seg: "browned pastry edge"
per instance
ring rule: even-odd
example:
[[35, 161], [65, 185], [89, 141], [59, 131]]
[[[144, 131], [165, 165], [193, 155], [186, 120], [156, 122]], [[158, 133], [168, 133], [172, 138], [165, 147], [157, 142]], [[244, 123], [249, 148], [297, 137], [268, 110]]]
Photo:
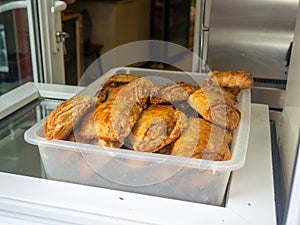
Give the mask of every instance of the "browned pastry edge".
[[98, 106], [92, 116], [94, 125], [95, 133], [98, 139], [102, 139], [106, 141], [117, 141], [123, 143], [125, 138], [128, 136], [132, 128], [138, 119], [143, 109], [142, 105], [136, 104], [130, 104], [126, 102], [115, 104], [114, 102], [108, 101]]
[[121, 85], [129, 83], [141, 77], [142, 76], [130, 74], [116, 74], [112, 76], [111, 76], [105, 80], [102, 86], [104, 87], [102, 88], [111, 87], [117, 87]]
[[230, 144], [232, 141], [232, 137], [233, 139], [231, 131], [228, 131], [226, 128], [225, 131], [225, 137], [227, 144]]
[[84, 137], [80, 136], [80, 134], [77, 134], [75, 138], [75, 136], [73, 132], [71, 132], [71, 134], [67, 137], [66, 141], [75, 142], [83, 143], [88, 144], [96, 145], [105, 147], [120, 148], [123, 144], [123, 143], [116, 141], [106, 141], [102, 139], [96, 138], [91, 139]]
[[162, 85], [154, 87], [151, 89], [150, 98], [150, 103], [153, 104], [168, 103], [166, 102], [172, 103], [187, 100], [190, 94], [192, 94], [197, 88], [197, 87], [187, 82], [171, 82], [173, 83], [169, 83]]
[[223, 87], [224, 91], [228, 92], [234, 95], [234, 96], [238, 96], [241, 91], [241, 88], [235, 88]]
[[155, 85], [150, 80], [144, 77], [139, 77], [127, 84], [116, 87], [112, 89], [106, 101], [99, 105], [94, 112], [85, 119], [81, 128], [81, 136], [87, 139], [95, 139], [110, 142], [117, 142], [124, 143], [125, 138], [128, 136], [132, 128], [138, 119], [142, 111], [146, 106], [146, 102], [149, 96], [151, 88]]
[[162, 105], [152, 105], [144, 111], [134, 127], [129, 137], [132, 147], [136, 151], [151, 152], [155, 152], [177, 139], [187, 126], [187, 118], [183, 113], [178, 110], [174, 110], [172, 106]]
[[199, 118], [189, 118], [189, 125], [185, 132], [174, 142], [171, 152], [172, 155], [185, 157], [198, 158], [218, 161], [229, 160], [231, 156], [230, 150], [227, 143], [226, 130], [219, 127], [203, 119]]
[[128, 103], [133, 104], [137, 103], [142, 104], [140, 105], [145, 104], [150, 94], [151, 89], [154, 87], [154, 83], [147, 78], [145, 77], [141, 77], [127, 84], [122, 86], [122, 88], [114, 93], [114, 96], [112, 96], [113, 101], [116, 102], [121, 102], [121, 103], [125, 101]]
[[90, 108], [94, 107], [97, 102], [97, 98], [93, 98], [89, 96], [75, 96], [58, 105], [47, 117], [45, 122], [44, 129], [44, 135], [47, 140], [55, 139], [59, 139], [64, 140], [69, 136], [73, 129], [79, 122], [82, 117]]
[[212, 85], [208, 85], [210, 86], [202, 86], [197, 90], [198, 92], [202, 90], [205, 95], [207, 96], [207, 100], [208, 100], [210, 104], [215, 104], [216, 102], [221, 103], [226, 103], [232, 105], [236, 105], [237, 103], [237, 95], [234, 94], [237, 94], [233, 91], [229, 91], [233, 88], [226, 88], [218, 86]]
[[110, 94], [114, 89], [123, 85], [125, 85], [139, 78], [141, 78], [141, 76], [130, 74], [117, 74], [107, 78], [104, 82], [102, 86], [102, 89], [97, 92], [96, 95], [99, 99], [100, 102], [102, 102], [106, 101]]
[[236, 101], [234, 96], [230, 93], [225, 94], [221, 91], [217, 92], [212, 91], [211, 87], [207, 88], [202, 89], [202, 88], [196, 91], [189, 96], [188, 102], [192, 108], [193, 108], [205, 119], [211, 122], [229, 130], [230, 131], [236, 129], [239, 124], [241, 115], [239, 110], [235, 105]]
[[207, 85], [218, 85], [222, 87], [237, 88], [243, 89], [252, 87], [254, 82], [253, 78], [251, 74], [251, 73], [244, 71], [232, 71], [232, 70], [221, 72], [222, 71], [213, 70], [207, 74], [207, 76], [203, 83]]
[[68, 141], [72, 142], [76, 142], [76, 139], [73, 131], [71, 131], [71, 132], [65, 140]]
[[227, 129], [227, 130], [231, 131], [237, 128], [240, 122], [241, 116], [241, 114], [239, 110], [235, 107], [231, 105], [224, 103], [226, 104], [220, 104], [211, 106], [209, 110], [208, 117], [204, 119], [206, 119], [211, 122], [222, 127]]

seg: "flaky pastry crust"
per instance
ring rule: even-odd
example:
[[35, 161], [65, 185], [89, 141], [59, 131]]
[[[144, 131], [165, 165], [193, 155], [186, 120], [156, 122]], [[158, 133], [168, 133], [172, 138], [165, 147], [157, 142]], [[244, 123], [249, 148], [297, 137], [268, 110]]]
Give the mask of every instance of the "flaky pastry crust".
[[60, 104], [49, 114], [46, 120], [44, 128], [44, 135], [47, 140], [55, 139], [59, 139], [63, 140], [67, 138], [70, 134], [75, 126], [80, 122], [80, 120], [87, 111], [94, 107], [97, 102], [97, 98], [93, 98], [88, 96], [75, 96]]
[[221, 72], [222, 71], [213, 70], [207, 74], [205, 81], [206, 82], [210, 85], [217, 85], [222, 87], [237, 88], [243, 89], [252, 87], [254, 82], [253, 78], [251, 74], [251, 73], [244, 71], [232, 71], [232, 70]]
[[180, 135], [187, 125], [187, 119], [185, 115], [181, 112], [168, 105], [152, 105], [145, 109], [142, 114], [140, 118], [137, 122], [132, 131], [132, 133], [129, 137], [133, 149], [137, 151], [150, 152], [155, 152], [177, 139]]
[[102, 86], [102, 88], [97, 94], [97, 96], [101, 102], [103, 102], [107, 100], [107, 99], [110, 95], [113, 90], [114, 92], [114, 89], [120, 87], [120, 86], [128, 84], [133, 81], [139, 78], [141, 78], [141, 76], [130, 74], [116, 74], [106, 79]]
[[190, 124], [184, 133], [177, 139], [173, 145], [171, 152], [172, 155], [185, 157], [206, 159], [218, 161], [229, 160], [231, 156], [230, 150], [227, 143], [226, 133], [227, 131], [203, 119], [199, 118], [189, 118], [188, 124]]
[[205, 119], [213, 123], [218, 125], [231, 131], [232, 130], [236, 129], [239, 124], [241, 116], [240, 112], [236, 106], [235, 107], [236, 102], [235, 98], [228, 94], [229, 93], [225, 94], [221, 91], [213, 91], [213, 89], [206, 89], [201, 88], [193, 93], [189, 98], [188, 102], [191, 106], [193, 108]]
[[187, 82], [171, 82], [173, 83], [168, 83], [164, 85], [157, 86], [151, 89], [150, 100], [151, 104], [170, 103], [172, 103], [180, 101], [184, 101], [188, 99], [189, 95], [193, 93], [197, 88], [197, 86], [195, 86]]

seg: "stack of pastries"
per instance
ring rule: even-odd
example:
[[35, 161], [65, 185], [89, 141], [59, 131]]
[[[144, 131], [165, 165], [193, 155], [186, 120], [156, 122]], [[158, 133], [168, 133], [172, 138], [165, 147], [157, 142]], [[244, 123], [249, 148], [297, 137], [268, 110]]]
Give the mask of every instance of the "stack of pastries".
[[220, 161], [231, 159], [230, 145], [232, 131], [238, 127], [242, 115], [237, 107], [237, 97], [241, 90], [253, 86], [253, 79], [250, 73], [242, 71], [211, 71], [206, 76], [205, 80], [200, 84], [194, 85], [187, 82], [173, 82], [158, 84], [146, 77], [130, 74], [117, 74], [107, 78], [95, 96], [75, 96], [58, 105], [47, 117], [44, 128], [44, 135], [47, 140], [56, 139], [78, 142], [137, 151], [165, 154], [184, 157], [197, 158]]

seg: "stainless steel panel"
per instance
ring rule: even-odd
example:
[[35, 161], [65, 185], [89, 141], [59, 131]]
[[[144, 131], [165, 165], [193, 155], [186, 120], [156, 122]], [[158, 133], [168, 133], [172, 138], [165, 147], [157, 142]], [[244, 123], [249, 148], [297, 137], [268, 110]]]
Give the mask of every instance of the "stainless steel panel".
[[278, 109], [282, 109], [283, 107], [285, 96], [285, 91], [283, 90], [278, 89], [274, 88], [258, 87], [253, 87], [251, 90], [251, 102], [256, 103], [265, 104], [269, 105], [270, 108]]
[[281, 119], [282, 113], [281, 111], [271, 110], [269, 110], [269, 114], [270, 120], [275, 122], [275, 127], [277, 128], [280, 123]]
[[255, 77], [259, 77], [275, 79], [286, 79], [287, 65], [286, 57], [289, 47], [293, 39], [293, 35], [296, 15], [298, 7], [298, 0], [228, 0], [224, 1], [218, 0], [205, 0], [211, 2], [208, 49], [208, 64], [211, 69], [226, 70], [230, 69], [250, 71]]

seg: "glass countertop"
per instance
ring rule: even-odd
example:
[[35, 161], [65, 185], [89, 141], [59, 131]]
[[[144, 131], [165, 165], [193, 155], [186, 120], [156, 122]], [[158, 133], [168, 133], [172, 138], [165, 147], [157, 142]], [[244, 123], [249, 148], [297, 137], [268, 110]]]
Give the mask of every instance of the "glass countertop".
[[9, 173], [42, 178], [46, 178], [40, 156], [38, 147], [30, 144], [24, 140], [24, 134], [26, 130], [45, 117], [61, 102], [61, 100], [40, 98], [33, 101], [0, 121], [0, 171]]

